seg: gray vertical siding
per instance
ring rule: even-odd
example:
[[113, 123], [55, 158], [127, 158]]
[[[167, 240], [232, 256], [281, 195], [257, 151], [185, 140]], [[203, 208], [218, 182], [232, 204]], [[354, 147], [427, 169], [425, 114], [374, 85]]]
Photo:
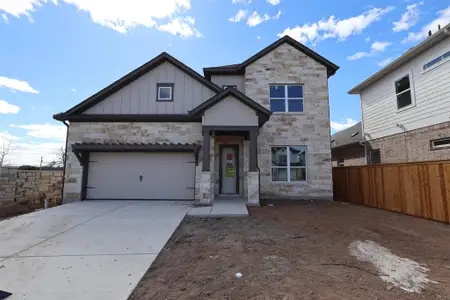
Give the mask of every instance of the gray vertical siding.
[[[184, 114], [206, 100], [216, 94], [210, 89], [168, 62], [165, 62], [140, 78], [130, 84], [84, 112], [84, 114]], [[174, 102], [156, 102], [156, 83], [174, 83]]]
[[250, 108], [233, 97], [228, 97], [221, 101], [204, 112], [204, 115], [202, 121], [203, 125], [233, 126], [258, 126], [258, 117], [253, 109]]
[[238, 90], [245, 94], [245, 76], [243, 75], [215, 75], [211, 76], [211, 81], [221, 87], [224, 85], [236, 85]]

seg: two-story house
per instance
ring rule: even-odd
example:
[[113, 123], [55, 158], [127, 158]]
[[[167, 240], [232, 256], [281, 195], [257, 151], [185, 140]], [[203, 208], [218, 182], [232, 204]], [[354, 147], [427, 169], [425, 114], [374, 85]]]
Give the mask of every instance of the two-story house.
[[64, 113], [57, 114], [53, 118], [68, 123], [67, 156], [63, 197], [65, 202], [81, 199], [144, 199], [195, 200], [199, 204], [207, 205], [222, 195], [234, 195], [247, 198], [249, 204], [258, 204], [260, 198], [331, 199], [332, 195], [328, 78], [336, 73], [338, 66], [291, 38], [285, 36], [239, 64], [204, 69], [204, 77], [167, 53], [163, 53]]
[[397, 59], [349, 91], [350, 94], [359, 94], [361, 100], [363, 137], [366, 149], [366, 158], [368, 163], [388, 163], [422, 161], [450, 159], [450, 23], [428, 37], [425, 41], [410, 49]]

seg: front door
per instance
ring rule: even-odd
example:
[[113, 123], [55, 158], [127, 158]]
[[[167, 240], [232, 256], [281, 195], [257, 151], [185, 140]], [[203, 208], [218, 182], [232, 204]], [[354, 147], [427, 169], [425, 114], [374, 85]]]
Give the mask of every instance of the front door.
[[221, 148], [221, 168], [220, 177], [221, 175], [220, 182], [221, 194], [238, 194], [238, 148], [231, 146], [225, 146]]

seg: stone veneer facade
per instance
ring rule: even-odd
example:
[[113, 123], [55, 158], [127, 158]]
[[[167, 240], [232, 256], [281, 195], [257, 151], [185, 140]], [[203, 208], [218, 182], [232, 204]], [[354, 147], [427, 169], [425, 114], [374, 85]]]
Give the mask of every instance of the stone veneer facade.
[[[330, 137], [328, 81], [326, 67], [289, 45], [285, 43], [245, 68], [245, 94], [252, 99], [270, 110], [269, 95], [269, 84], [296, 84], [300, 83], [304, 84], [304, 113], [274, 113], [269, 120], [260, 130], [258, 138], [258, 161], [260, 172], [260, 197], [277, 199], [284, 198], [293, 198], [308, 199], [312, 198], [327, 199], [332, 199], [332, 179]], [[275, 183], [271, 181], [271, 146], [290, 146], [307, 146], [307, 181], [292, 183]]]
[[[258, 158], [259, 172], [249, 172], [249, 142], [240, 137], [211, 137], [210, 148], [211, 172], [202, 172], [202, 153], [199, 154], [199, 163], [196, 167], [195, 199], [201, 204], [210, 204], [219, 192], [219, 144], [239, 144], [240, 196], [247, 197], [250, 204], [258, 204], [260, 198], [271, 198], [280, 199], [284, 198], [307, 199], [315, 198], [332, 199], [332, 184], [329, 113], [327, 68], [288, 44], [283, 44], [245, 68], [245, 94], [269, 110], [269, 84], [304, 84], [304, 113], [274, 113], [259, 131], [258, 140]], [[80, 199], [82, 169], [70, 146], [74, 143], [88, 142], [109, 143], [113, 142], [168, 143], [202, 143], [202, 123], [153, 123], [139, 122], [83, 123], [71, 122], [69, 130], [69, 143], [64, 195], [64, 202]], [[307, 182], [275, 183], [271, 181], [271, 146], [307, 146]]]

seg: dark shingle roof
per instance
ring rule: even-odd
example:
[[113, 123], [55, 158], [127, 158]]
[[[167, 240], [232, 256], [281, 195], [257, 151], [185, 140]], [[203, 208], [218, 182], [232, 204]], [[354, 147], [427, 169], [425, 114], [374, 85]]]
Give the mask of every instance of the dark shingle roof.
[[331, 148], [335, 148], [356, 143], [358, 143], [363, 140], [362, 139], [362, 127], [361, 122], [358, 122], [358, 123], [344, 130], [338, 132], [332, 135], [331, 140]]

